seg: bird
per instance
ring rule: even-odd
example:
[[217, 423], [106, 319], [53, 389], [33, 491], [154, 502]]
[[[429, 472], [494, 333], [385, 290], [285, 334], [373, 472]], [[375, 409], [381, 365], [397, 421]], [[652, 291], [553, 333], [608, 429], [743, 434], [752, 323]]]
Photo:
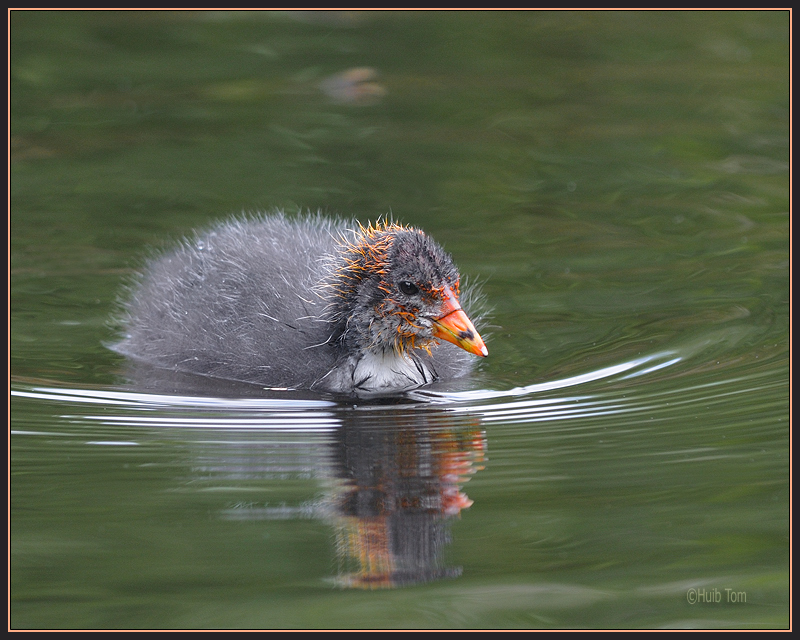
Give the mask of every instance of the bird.
[[473, 297], [471, 287], [461, 293], [461, 276], [450, 255], [424, 231], [383, 218], [369, 223], [308, 213], [293, 216], [278, 212], [237, 215], [187, 237], [172, 248], [152, 256], [129, 284], [119, 317], [123, 335], [113, 349], [133, 360], [167, 370], [259, 385], [272, 389], [298, 389], [356, 396], [395, 394], [469, 373], [476, 358], [489, 355], [485, 343], [460, 303]]

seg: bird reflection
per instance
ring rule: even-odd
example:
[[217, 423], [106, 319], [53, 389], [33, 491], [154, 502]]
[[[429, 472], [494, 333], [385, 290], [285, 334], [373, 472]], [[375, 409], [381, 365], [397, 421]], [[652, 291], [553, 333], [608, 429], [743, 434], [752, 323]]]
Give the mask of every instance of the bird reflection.
[[[333, 582], [345, 588], [378, 589], [404, 586], [461, 575], [461, 568], [447, 566], [445, 556], [451, 541], [451, 523], [473, 503], [464, 491], [464, 484], [486, 464], [486, 436], [476, 416], [398, 397], [358, 405], [306, 392], [268, 392], [254, 385], [227, 384], [213, 389], [220, 381], [134, 365], [126, 371], [134, 389], [177, 393], [173, 410], [182, 412], [178, 419], [172, 413], [163, 416], [164, 426], [183, 442], [197, 434], [189, 464], [196, 481], [235, 486], [244, 478], [267, 484], [272, 497], [280, 493], [281, 483], [291, 479], [313, 479], [322, 493], [317, 499], [295, 506], [245, 502], [220, 510], [227, 520], [279, 520], [315, 518], [327, 522], [332, 528], [338, 573]], [[151, 396], [163, 403], [164, 396]], [[180, 421], [180, 430], [171, 426]]]
[[349, 424], [338, 431], [335, 449], [335, 470], [341, 481], [332, 498], [340, 569], [339, 583], [345, 586], [370, 589], [400, 586], [460, 575], [461, 569], [444, 566], [444, 552], [450, 541], [449, 521], [473, 503], [462, 490], [463, 484], [483, 465], [486, 445], [483, 433], [478, 428], [431, 428], [429, 416], [421, 416], [409, 424], [406, 415], [398, 414], [396, 426], [387, 427], [387, 416], [382, 416], [381, 425]]

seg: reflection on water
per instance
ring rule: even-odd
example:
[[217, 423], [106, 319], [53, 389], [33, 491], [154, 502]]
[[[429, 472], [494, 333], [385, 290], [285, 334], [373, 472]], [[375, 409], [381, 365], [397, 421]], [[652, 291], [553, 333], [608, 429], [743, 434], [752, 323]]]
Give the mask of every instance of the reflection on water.
[[[444, 553], [450, 539], [447, 522], [472, 504], [461, 486], [483, 465], [486, 443], [477, 419], [439, 409], [411, 413], [389, 406], [368, 410], [349, 409], [330, 402], [277, 399], [224, 399], [213, 397], [35, 388], [12, 392], [17, 397], [93, 406], [102, 404], [103, 413], [77, 413], [64, 417], [70, 422], [101, 429], [136, 428], [153, 435], [153, 430], [166, 430], [170, 436], [190, 446], [185, 463], [194, 479], [217, 485], [242, 481], [313, 477], [323, 492], [314, 502], [295, 506], [273, 506], [244, 502], [219, 510], [224, 519], [253, 521], [312, 517], [326, 520], [334, 528], [340, 569], [338, 585], [370, 589], [395, 587], [459, 575], [459, 570], [445, 567]], [[88, 441], [87, 445], [135, 445], [136, 440], [113, 440], [106, 436]], [[211, 381], [199, 378], [198, 383], [206, 387]], [[17, 431], [15, 435], [36, 435], [32, 432]]]
[[482, 466], [485, 449], [485, 436], [477, 426], [458, 426], [463, 420], [455, 416], [405, 415], [392, 412], [368, 426], [355, 419], [338, 431], [335, 445], [336, 475], [341, 482], [332, 499], [338, 551], [343, 571], [340, 582], [348, 586], [370, 588], [407, 585], [457, 575], [461, 571], [444, 566], [446, 547], [450, 541], [448, 521], [473, 503], [460, 488]]

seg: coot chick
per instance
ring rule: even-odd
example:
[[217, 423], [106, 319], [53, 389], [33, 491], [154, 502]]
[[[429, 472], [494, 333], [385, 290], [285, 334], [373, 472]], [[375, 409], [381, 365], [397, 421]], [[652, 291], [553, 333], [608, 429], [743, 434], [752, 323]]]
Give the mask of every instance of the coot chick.
[[182, 242], [177, 248], [150, 261], [132, 288], [123, 317], [125, 336], [115, 349], [131, 358], [166, 369], [281, 388], [306, 389], [357, 395], [396, 393], [435, 381], [456, 378], [470, 371], [474, 355], [487, 356], [487, 347], [459, 303], [460, 275], [450, 256], [423, 231], [386, 221], [368, 225], [310, 215], [292, 218], [279, 213], [235, 218]]

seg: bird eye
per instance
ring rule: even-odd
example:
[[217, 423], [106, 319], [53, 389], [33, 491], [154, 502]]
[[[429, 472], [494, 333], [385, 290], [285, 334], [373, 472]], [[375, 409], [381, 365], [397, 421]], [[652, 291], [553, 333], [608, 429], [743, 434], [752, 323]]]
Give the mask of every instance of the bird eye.
[[407, 281], [400, 281], [399, 288], [402, 293], [406, 295], [415, 295], [419, 293], [419, 289], [413, 282]]

